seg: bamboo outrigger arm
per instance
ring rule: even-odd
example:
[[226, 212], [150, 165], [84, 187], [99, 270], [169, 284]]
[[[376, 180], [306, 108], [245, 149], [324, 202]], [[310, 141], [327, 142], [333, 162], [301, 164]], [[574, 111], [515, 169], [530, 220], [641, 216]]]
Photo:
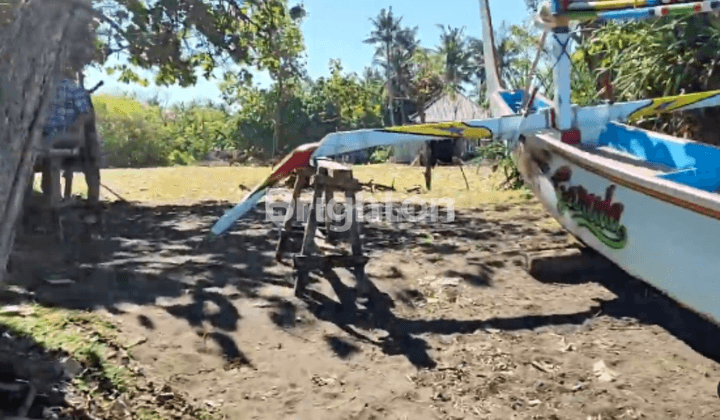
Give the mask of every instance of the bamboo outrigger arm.
[[[433, 138], [507, 139], [517, 132], [524, 134], [558, 128], [556, 110], [548, 107], [528, 114], [461, 122], [434, 123], [332, 133], [325, 137], [312, 158], [326, 157], [389, 144], [424, 141]], [[634, 121], [650, 115], [720, 106], [720, 90], [712, 91], [618, 103], [584, 107], [573, 105], [569, 107], [568, 122], [569, 128], [606, 126], [608, 122], [621, 122]]]
[[[506, 139], [515, 138], [518, 134], [525, 134], [558, 128], [557, 121], [557, 110], [552, 108], [543, 108], [525, 115], [516, 115], [465, 122], [434, 123], [332, 133], [326, 136], [321, 142], [301, 146], [289, 156], [267, 180], [246, 196], [242, 203], [232, 209], [221, 218], [212, 229], [212, 235], [220, 235], [231, 226], [234, 221], [242, 217], [255, 206], [264, 195], [265, 191], [294, 168], [301, 167], [320, 158], [338, 155], [372, 147], [426, 141], [440, 138], [481, 138]], [[713, 91], [587, 107], [581, 107], [570, 104], [568, 108], [567, 121], [568, 133], [573, 129], [583, 131], [583, 138], [590, 140], [599, 134], [598, 128], [603, 128], [610, 122], [619, 122], [630, 121], [654, 114], [689, 110], [720, 105], [720, 90]]]

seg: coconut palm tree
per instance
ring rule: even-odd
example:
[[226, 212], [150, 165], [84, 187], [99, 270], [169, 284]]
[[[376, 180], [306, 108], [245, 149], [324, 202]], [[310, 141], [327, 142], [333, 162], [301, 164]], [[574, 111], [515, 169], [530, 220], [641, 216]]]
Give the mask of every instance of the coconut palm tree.
[[397, 66], [404, 61], [400, 57], [404, 55], [406, 51], [411, 50], [418, 44], [416, 37], [417, 27], [411, 29], [403, 27], [401, 23], [403, 17], [397, 17], [393, 15], [391, 6], [387, 10], [383, 8], [376, 18], [370, 18], [373, 28], [368, 38], [363, 43], [375, 45], [374, 64], [379, 65], [384, 69], [385, 73], [388, 107], [391, 125], [395, 125], [395, 81], [397, 74]]
[[444, 63], [444, 83], [446, 87], [451, 93], [458, 92], [464, 92], [463, 84], [472, 82], [471, 76], [473, 72], [472, 57], [469, 47], [467, 38], [464, 33], [464, 28], [454, 28], [439, 24], [437, 26], [441, 29], [440, 42], [438, 49], [438, 53], [443, 57]]
[[412, 99], [419, 114], [421, 122], [425, 124], [425, 107], [427, 102], [437, 93], [442, 90], [444, 85], [443, 81], [444, 67], [443, 57], [439, 54], [427, 48], [419, 48], [415, 50], [411, 59], [411, 66], [412, 72], [409, 87], [409, 95]]

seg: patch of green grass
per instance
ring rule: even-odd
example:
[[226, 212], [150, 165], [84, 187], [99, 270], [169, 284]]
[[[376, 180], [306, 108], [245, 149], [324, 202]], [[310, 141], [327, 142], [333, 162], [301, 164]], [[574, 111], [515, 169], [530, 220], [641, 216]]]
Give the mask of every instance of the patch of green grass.
[[197, 413], [198, 419], [199, 420], [218, 420], [226, 418], [217, 414], [209, 412], [209, 411], [202, 409]]
[[[116, 326], [100, 315], [82, 311], [43, 307], [39, 305], [29, 305], [23, 316], [6, 314], [0, 314], [0, 323], [18, 336], [30, 337], [41, 346], [50, 349], [62, 349], [87, 366], [92, 366], [92, 377], [81, 375], [75, 378], [75, 387], [94, 398], [100, 398], [103, 391], [93, 392], [98, 374], [101, 380], [106, 381], [118, 392], [125, 393], [134, 386], [134, 375], [128, 368], [114, 363], [106, 358], [106, 351], [111, 343], [116, 347], [118, 338]], [[147, 408], [139, 408], [134, 414], [134, 418], [141, 420], [169, 420], [175, 417]], [[201, 408], [193, 416], [199, 420], [217, 420], [223, 417]]]
[[[170, 418], [157, 412], [157, 411], [145, 408], [139, 408], [134, 414], [136, 420], [169, 420]], [[194, 413], [197, 419], [198, 420], [219, 420], [225, 418], [217, 414], [212, 413], [204, 409], [202, 409]]]
[[134, 413], [137, 420], [163, 420], [163, 418], [160, 414], [153, 410], [150, 410], [146, 408], [140, 408]]
[[[101, 182], [129, 201], [142, 201], [155, 203], [192, 202], [207, 200], [229, 201], [235, 203], [241, 201], [248, 192], [273, 171], [268, 167], [233, 167], [177, 166], [173, 167], [134, 169], [104, 169], [101, 173]], [[368, 190], [361, 192], [361, 199], [366, 201], [403, 200], [412, 197], [429, 202], [434, 199], [443, 207], [446, 202], [438, 200], [451, 200], [453, 207], [457, 209], [472, 208], [488, 204], [525, 204], [533, 198], [527, 190], [503, 190], [496, 188], [503, 180], [503, 175], [499, 173], [486, 174], [471, 166], [464, 167], [470, 188], [468, 190], [459, 168], [454, 166], [434, 167], [431, 191], [425, 191], [424, 168], [397, 164], [385, 163], [383, 164], [359, 165], [353, 167], [354, 176], [363, 183], [371, 182], [388, 186], [394, 185], [396, 191], [371, 194]], [[86, 185], [83, 175], [79, 173], [74, 177], [73, 191], [77, 194], [86, 194]], [[117, 197], [101, 187], [102, 199], [114, 201]], [[421, 193], [407, 193], [406, 189], [421, 185]], [[240, 184], [248, 189], [241, 189]]]
[[[99, 315], [64, 309], [48, 308], [37, 305], [31, 305], [32, 312], [24, 316], [4, 315], [0, 314], [0, 322], [16, 334], [29, 337], [45, 348], [52, 349], [58, 348], [66, 351], [79, 361], [97, 368], [103, 377], [116, 389], [121, 392], [125, 391], [131, 378], [131, 374], [128, 369], [109, 362], [105, 357], [107, 344], [115, 340], [117, 336], [115, 326]], [[77, 381], [81, 389], [89, 390], [89, 386], [81, 376]]]
[[433, 242], [434, 238], [432, 234], [428, 233], [424, 233], [423, 236], [423, 244], [426, 246], [431, 246]]

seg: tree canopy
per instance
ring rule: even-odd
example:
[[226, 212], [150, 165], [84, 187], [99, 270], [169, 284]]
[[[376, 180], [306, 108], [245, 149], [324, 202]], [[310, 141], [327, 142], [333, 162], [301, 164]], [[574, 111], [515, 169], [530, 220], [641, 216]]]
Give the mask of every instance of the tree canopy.
[[[129, 64], [118, 64], [109, 69], [113, 72], [120, 72], [119, 80], [147, 84], [134, 69], [155, 69], [155, 83], [159, 85], [171, 85], [190, 86], [197, 82], [196, 69], [200, 68], [206, 78], [210, 78], [213, 71], [226, 64], [237, 64], [240, 69], [237, 74], [240, 80], [250, 81], [252, 66], [271, 69], [281, 66], [268, 56], [268, 44], [273, 42], [279, 29], [286, 27], [285, 16], [297, 19], [306, 13], [301, 5], [288, 6], [286, 1], [273, 0], [93, 0], [93, 6], [97, 23], [97, 35], [95, 63], [105, 64], [111, 56], [126, 57]], [[293, 48], [281, 43], [273, 48]]]

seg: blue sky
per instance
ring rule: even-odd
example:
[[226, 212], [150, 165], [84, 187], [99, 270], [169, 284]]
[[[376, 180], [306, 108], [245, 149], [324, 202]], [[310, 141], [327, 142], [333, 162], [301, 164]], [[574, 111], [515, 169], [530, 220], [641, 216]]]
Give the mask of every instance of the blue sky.
[[[437, 45], [441, 31], [437, 24], [456, 27], [464, 27], [467, 35], [481, 38], [479, 0], [304, 0], [307, 16], [302, 25], [306, 48], [306, 59], [309, 75], [314, 79], [329, 74], [329, 61], [335, 57], [341, 60], [346, 71], [360, 72], [371, 63], [374, 50], [373, 46], [363, 43], [370, 33], [372, 25], [369, 19], [376, 16], [382, 8], [392, 6], [394, 15], [403, 17], [402, 24], [409, 26], [418, 26], [418, 36], [422, 45], [428, 47]], [[122, 83], [96, 69], [89, 69], [86, 73], [86, 87], [94, 86], [101, 78], [106, 83], [96, 93], [110, 93], [133, 92], [145, 98], [157, 95], [162, 102], [169, 104], [199, 100], [221, 101], [218, 80], [206, 80], [201, 77], [196, 86], [190, 88], [150, 86], [146, 88], [136, 85]], [[503, 21], [507, 24], [518, 24], [529, 17], [524, 0], [489, 0], [494, 28], [498, 29]], [[265, 74], [255, 76], [255, 83], [266, 85], [270, 82]], [[290, 0], [290, 5], [297, 2]]]

